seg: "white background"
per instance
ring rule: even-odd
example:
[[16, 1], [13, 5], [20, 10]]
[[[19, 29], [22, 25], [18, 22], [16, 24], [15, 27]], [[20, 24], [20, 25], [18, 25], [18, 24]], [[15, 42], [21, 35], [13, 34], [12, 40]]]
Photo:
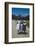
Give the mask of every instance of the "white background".
[[[20, 5], [12, 4], [7, 5], [9, 6], [9, 37], [8, 35], [9, 39], [9, 42], [12, 42], [15, 41], [13, 42], [17, 41], [15, 42], [22, 41], [32, 41], [33, 36], [32, 38], [33, 34], [33, 6], [31, 5]], [[30, 23], [29, 34], [30, 37], [26, 38], [19, 38], [21, 39], [18, 38], [13, 39], [15, 38], [12, 39], [12, 33], [11, 35], [12, 29], [12, 19], [11, 21], [12, 17], [12, 7], [17, 8], [29, 8], [30, 10], [30, 14], [29, 12], [30, 16]], [[18, 39], [19, 39], [19, 40], [18, 41]]]
[[[34, 43], [8, 44], [6, 45], [6, 44], [4, 44], [4, 31], [6, 31], [4, 30], [5, 27], [4, 27], [4, 24], [5, 24], [4, 21], [5, 19], [4, 19], [4, 14], [6, 13], [4, 12], [4, 3], [5, 1], [9, 1], [9, 2], [24, 2], [24, 3], [35, 3], [35, 0], [0, 0], [0, 46], [35, 46], [35, 42]], [[35, 19], [35, 16], [34, 16], [34, 19]], [[35, 36], [34, 36], [34, 39], [35, 39]], [[35, 20], [34, 23], [35, 23]], [[35, 30], [35, 27], [34, 30]], [[34, 25], [35, 26], [35, 24]], [[35, 7], [34, 8], [35, 8]], [[34, 35], [35, 35], [35, 34]]]

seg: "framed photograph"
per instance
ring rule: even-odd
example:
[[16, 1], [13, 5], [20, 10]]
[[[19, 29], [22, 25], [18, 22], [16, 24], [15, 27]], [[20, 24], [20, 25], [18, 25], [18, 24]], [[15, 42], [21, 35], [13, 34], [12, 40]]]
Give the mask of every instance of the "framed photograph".
[[32, 3], [24, 3], [12, 2], [5, 2], [5, 43], [7, 44], [20, 43], [27, 43], [34, 42], [34, 4]]

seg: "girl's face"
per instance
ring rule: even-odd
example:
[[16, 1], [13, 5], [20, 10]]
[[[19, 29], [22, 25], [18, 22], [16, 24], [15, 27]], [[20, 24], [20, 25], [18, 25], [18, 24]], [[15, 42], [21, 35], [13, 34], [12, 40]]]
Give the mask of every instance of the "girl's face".
[[20, 24], [20, 21], [17, 22]]

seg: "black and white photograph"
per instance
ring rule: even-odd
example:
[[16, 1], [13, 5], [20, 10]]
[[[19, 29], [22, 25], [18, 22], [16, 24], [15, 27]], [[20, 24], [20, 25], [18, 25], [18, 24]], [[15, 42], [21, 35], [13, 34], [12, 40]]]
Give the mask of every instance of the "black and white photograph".
[[26, 43], [33, 42], [34, 42], [34, 4], [32, 3], [22, 3], [10, 2], [6, 2], [5, 5], [6, 6], [5, 9], [5, 16], [6, 24], [5, 37], [5, 42], [10, 44], [11, 42], [11, 44], [14, 43], [24, 43], [28, 42]]

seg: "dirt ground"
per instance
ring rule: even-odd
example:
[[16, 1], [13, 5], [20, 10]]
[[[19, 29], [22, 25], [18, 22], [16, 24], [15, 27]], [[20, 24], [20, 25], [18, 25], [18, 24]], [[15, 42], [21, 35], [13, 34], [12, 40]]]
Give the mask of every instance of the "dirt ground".
[[17, 20], [12, 20], [12, 38], [18, 38], [29, 37], [29, 29], [26, 25], [26, 30], [27, 34], [18, 34], [18, 30], [16, 30], [16, 28]]

